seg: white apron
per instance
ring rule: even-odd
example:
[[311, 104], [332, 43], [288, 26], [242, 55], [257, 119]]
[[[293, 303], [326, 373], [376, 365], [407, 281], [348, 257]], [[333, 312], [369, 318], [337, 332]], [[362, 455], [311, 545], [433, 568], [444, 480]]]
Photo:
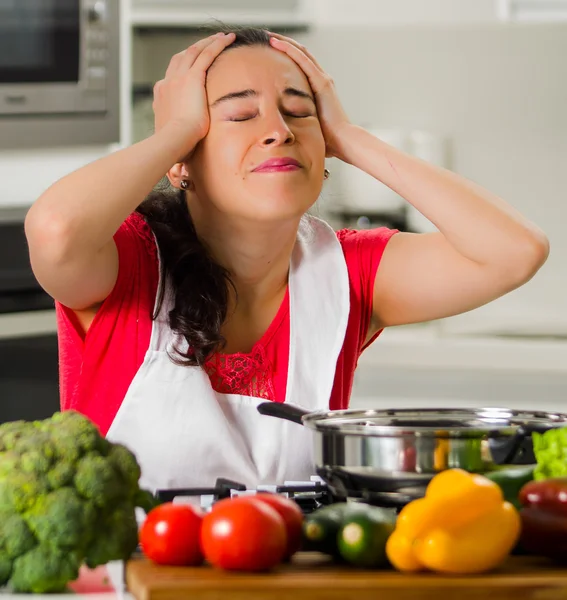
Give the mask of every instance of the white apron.
[[[244, 484], [250, 489], [263, 485], [281, 484], [285, 481], [307, 481], [314, 473], [312, 432], [298, 424], [259, 414], [255, 407], [264, 400], [246, 396], [218, 393], [213, 390], [208, 375], [199, 367], [176, 366], [167, 355], [179, 338], [168, 327], [167, 316], [172, 304], [172, 296], [166, 285], [164, 301], [157, 319], [153, 323], [149, 349], [107, 434], [108, 440], [124, 444], [135, 453], [142, 469], [141, 485], [149, 490], [213, 486], [217, 478], [224, 477]], [[333, 230], [324, 222], [312, 216], [302, 219], [291, 260], [289, 280], [290, 318], [290, 341], [286, 401], [311, 411], [328, 410], [338, 357], [344, 341], [350, 306], [348, 273], [342, 249]]]

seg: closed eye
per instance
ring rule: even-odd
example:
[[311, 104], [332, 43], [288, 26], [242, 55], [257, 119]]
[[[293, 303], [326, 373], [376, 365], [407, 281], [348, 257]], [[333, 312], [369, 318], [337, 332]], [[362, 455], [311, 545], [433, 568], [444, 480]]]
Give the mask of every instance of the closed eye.
[[249, 120], [255, 117], [257, 115], [248, 115], [246, 116], [242, 116], [229, 118], [228, 120], [234, 122], [240, 122]]
[[[249, 115], [233, 117], [228, 119], [229, 121], [234, 122], [241, 122], [245, 121], [250, 120], [257, 116], [256, 114], [252, 115]], [[294, 118], [305, 118], [313, 116], [311, 113], [291, 113], [289, 112], [285, 115]]]

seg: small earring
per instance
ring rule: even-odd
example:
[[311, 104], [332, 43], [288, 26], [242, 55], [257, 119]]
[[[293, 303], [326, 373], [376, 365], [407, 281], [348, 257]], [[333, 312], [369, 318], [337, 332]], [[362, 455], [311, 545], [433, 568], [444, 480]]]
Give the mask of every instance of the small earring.
[[330, 176], [330, 172], [329, 170], [325, 168], [324, 171], [324, 179], [327, 180]]
[[180, 185], [181, 189], [186, 190], [190, 189], [189, 188], [189, 184], [187, 180], [181, 180]]

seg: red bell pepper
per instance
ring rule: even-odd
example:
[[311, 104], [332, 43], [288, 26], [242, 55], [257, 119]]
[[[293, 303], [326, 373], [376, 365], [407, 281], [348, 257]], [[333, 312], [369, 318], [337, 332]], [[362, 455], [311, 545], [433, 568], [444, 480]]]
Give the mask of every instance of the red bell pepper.
[[521, 548], [530, 553], [549, 557], [555, 560], [567, 562], [567, 478], [553, 478], [548, 480], [533, 481], [526, 484], [520, 492], [519, 499], [523, 507], [520, 512], [522, 527], [520, 542]]

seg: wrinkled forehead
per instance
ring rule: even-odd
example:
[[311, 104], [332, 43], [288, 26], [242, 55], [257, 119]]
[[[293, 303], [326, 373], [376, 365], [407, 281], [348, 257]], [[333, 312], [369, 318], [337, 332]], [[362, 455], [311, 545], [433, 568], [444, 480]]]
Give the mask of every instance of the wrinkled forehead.
[[288, 87], [294, 87], [306, 92], [311, 92], [307, 78], [298, 65], [290, 58], [281, 52], [270, 47], [262, 46], [249, 46], [225, 50], [215, 61], [208, 71], [206, 83], [207, 93], [211, 102], [227, 93], [233, 92], [237, 89], [253, 89], [259, 92], [280, 91]]

